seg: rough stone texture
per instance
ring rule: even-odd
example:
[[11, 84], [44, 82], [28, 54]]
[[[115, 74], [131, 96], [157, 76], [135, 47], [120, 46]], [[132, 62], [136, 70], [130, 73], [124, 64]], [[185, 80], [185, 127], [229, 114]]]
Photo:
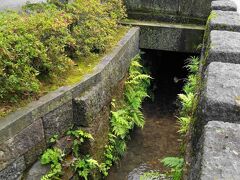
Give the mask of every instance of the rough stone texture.
[[240, 14], [238, 12], [228, 11], [212, 11], [213, 15], [212, 19], [211, 17], [208, 27], [209, 26], [210, 31], [213, 30], [224, 30], [229, 31], [240, 32]]
[[185, 0], [158, 0], [154, 1], [138, 0], [125, 0], [125, 3], [127, 8], [128, 16], [133, 19], [144, 20], [154, 20], [166, 22], [170, 22], [193, 23], [198, 23], [203, 24], [210, 12], [211, 2], [213, 0], [199, 0], [195, 1]]
[[4, 170], [0, 171], [0, 179], [3, 180], [14, 180], [21, 179], [22, 175], [23, 172], [26, 168], [24, 160], [24, 157], [22, 156], [20, 157], [15, 161], [7, 167]]
[[7, 116], [4, 118], [0, 118], [0, 135], [1, 137], [0, 142], [3, 142], [9, 139], [14, 136], [25, 128], [31, 124], [37, 119], [38, 119], [57, 108], [58, 107], [72, 99], [72, 95], [70, 91], [69, 87], [62, 87], [55, 91], [50, 93], [45, 96], [41, 97], [38, 101], [35, 101], [29, 104], [25, 107], [15, 112], [11, 113]]
[[78, 126], [89, 126], [93, 120], [98, 114], [103, 107], [104, 106], [110, 103], [111, 99], [111, 96], [110, 91], [106, 86], [105, 84], [101, 83], [99, 83], [99, 84], [95, 86], [90, 90], [86, 92], [86, 93], [78, 98], [75, 98], [74, 101], [74, 123]]
[[0, 170], [4, 169], [8, 165], [13, 162], [19, 157], [23, 155], [44, 140], [43, 128], [41, 119], [40, 119], [36, 121], [31, 125], [26, 128], [18, 134], [7, 141], [4, 141], [6, 142], [0, 144]]
[[211, 31], [209, 41], [209, 48], [206, 53], [207, 55], [205, 66], [206, 64], [206, 66], [212, 62], [222, 62], [231, 63], [240, 64], [240, 33], [235, 32], [223, 31], [217, 31], [213, 30], [215, 31]]
[[237, 7], [236, 3], [230, 0], [215, 0], [217, 1], [212, 1], [211, 6], [212, 10], [216, 10], [227, 11], [237, 11]]
[[32, 148], [27, 152], [24, 154], [25, 162], [26, 166], [28, 167], [32, 165], [40, 156], [46, 148], [46, 143], [44, 138], [42, 141], [38, 143]]
[[200, 26], [186, 26], [174, 24], [168, 24], [164, 23], [160, 24], [156, 23], [134, 23], [134, 25], [140, 25], [141, 28], [140, 33], [140, 48], [150, 49], [171, 51], [184, 52], [192, 53], [197, 52], [197, 48], [200, 43], [202, 43], [202, 39], [204, 31], [204, 27]]
[[43, 122], [44, 130], [46, 141], [48, 141], [52, 136], [57, 134], [61, 136], [60, 137], [68, 130], [72, 127], [73, 123], [73, 116], [72, 105], [72, 101], [69, 102], [61, 106], [49, 113], [43, 117]]
[[94, 140], [91, 140], [85, 143], [81, 148], [81, 153], [84, 154], [89, 154], [95, 159], [100, 162], [102, 162], [104, 157], [103, 155], [105, 150], [105, 146], [106, 146], [108, 142], [109, 124], [110, 111], [110, 107], [109, 105], [102, 108], [102, 109], [95, 118], [89, 127], [85, 128], [81, 128], [85, 131], [88, 132], [93, 135]]
[[228, 63], [212, 62], [208, 67], [205, 77], [203, 91], [201, 99], [199, 105], [199, 118], [203, 122], [199, 123], [204, 125], [209, 121], [220, 121], [240, 123], [240, 65], [232, 64]]
[[238, 180], [240, 176], [240, 146], [239, 142], [240, 136], [240, 125], [238, 124], [226, 123], [222, 122], [212, 121], [205, 126], [202, 141], [202, 147], [199, 158], [199, 163], [197, 167], [198, 171], [192, 179], [211, 180], [211, 179], [234, 180]]
[[26, 180], [40, 180], [42, 176], [46, 174], [50, 169], [50, 167], [48, 166], [42, 166], [40, 162], [41, 161], [38, 161], [35, 163], [34, 164], [27, 173], [24, 178]]

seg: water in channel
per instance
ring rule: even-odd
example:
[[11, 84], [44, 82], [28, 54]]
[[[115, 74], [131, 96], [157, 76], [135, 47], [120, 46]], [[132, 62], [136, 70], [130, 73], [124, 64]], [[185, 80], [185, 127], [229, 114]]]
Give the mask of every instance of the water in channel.
[[184, 83], [184, 79], [187, 75], [187, 71], [184, 67], [185, 61], [189, 56], [189, 54], [166, 52], [149, 50], [145, 50], [146, 53], [143, 55], [144, 65], [149, 68], [151, 75], [154, 79], [152, 85], [153, 101], [149, 99], [144, 102], [143, 107], [143, 111], [146, 123], [143, 129], [138, 128], [134, 129], [131, 135], [131, 139], [128, 143], [128, 148], [124, 157], [111, 169], [107, 180], [139, 180], [142, 175], [147, 172], [165, 172], [166, 170], [160, 162], [161, 159], [168, 156], [178, 156], [180, 151], [180, 146], [178, 130], [178, 126], [176, 121], [177, 109], [177, 94], [181, 92], [182, 87]]

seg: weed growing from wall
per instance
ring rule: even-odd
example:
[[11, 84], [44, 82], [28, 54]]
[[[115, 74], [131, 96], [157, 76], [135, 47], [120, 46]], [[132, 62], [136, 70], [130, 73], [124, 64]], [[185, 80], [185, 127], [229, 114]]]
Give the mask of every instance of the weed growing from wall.
[[[81, 130], [71, 130], [67, 132], [67, 135], [71, 137], [73, 141], [72, 150], [72, 155], [71, 155], [73, 160], [71, 161], [70, 165], [72, 168], [73, 172], [77, 173], [79, 177], [81, 177], [87, 180], [89, 175], [93, 170], [97, 170], [101, 171], [101, 165], [99, 165], [97, 161], [92, 158], [88, 155], [84, 155], [79, 154], [79, 149], [82, 143], [87, 140], [89, 139], [93, 139], [92, 135]], [[63, 164], [66, 157], [63, 151], [58, 148], [54, 147], [46, 150], [41, 157], [41, 164], [44, 165], [50, 165], [50, 171], [45, 175], [40, 179], [42, 180], [62, 179], [61, 178], [62, 174], [62, 164]], [[54, 137], [54, 142], [58, 140]]]
[[150, 76], [145, 73], [144, 69], [140, 63], [140, 56], [136, 56], [132, 61], [129, 71], [129, 76], [125, 83], [124, 98], [123, 102], [116, 102], [114, 99], [112, 102], [112, 115], [110, 120], [111, 130], [109, 134], [109, 143], [106, 147], [105, 156], [105, 161], [103, 165], [106, 170], [102, 172], [106, 177], [108, 174], [107, 172], [113, 164], [115, 162], [123, 155], [126, 149], [126, 142], [129, 137], [129, 133], [135, 126], [143, 128], [144, 124], [144, 119], [143, 115], [141, 111], [141, 106], [144, 99], [148, 96], [147, 92], [150, 84]]

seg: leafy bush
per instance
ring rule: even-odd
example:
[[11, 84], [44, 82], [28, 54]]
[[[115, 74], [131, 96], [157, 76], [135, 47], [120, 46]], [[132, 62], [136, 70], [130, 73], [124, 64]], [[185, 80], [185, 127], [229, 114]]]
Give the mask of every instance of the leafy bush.
[[47, 3], [42, 3], [33, 5], [29, 4], [24, 7], [24, 11], [20, 13], [12, 12], [0, 12], [0, 100], [3, 102], [15, 101], [21, 98], [32, 95], [37, 94], [40, 90], [42, 83], [54, 81], [59, 78], [63, 78], [69, 70], [75, 64], [73, 60], [78, 60], [83, 56], [88, 56], [92, 54], [97, 54], [105, 52], [110, 45], [118, 29], [118, 21], [125, 16], [125, 11], [123, 6], [121, 0], [107, 0], [103, 1], [97, 0], [76, 0], [72, 3], [68, 4], [60, 3], [54, 0], [51, 0]]

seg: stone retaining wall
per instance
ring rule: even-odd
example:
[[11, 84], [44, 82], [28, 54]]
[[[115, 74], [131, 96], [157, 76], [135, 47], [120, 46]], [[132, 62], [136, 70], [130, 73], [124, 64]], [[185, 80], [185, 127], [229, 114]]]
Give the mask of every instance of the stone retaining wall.
[[190, 173], [188, 179], [193, 180], [205, 180], [216, 179], [227, 180], [231, 179], [236, 180], [240, 178], [240, 152], [239, 148], [240, 128], [240, 47], [240, 15], [235, 11], [237, 10], [236, 6], [232, 1], [222, 0], [212, 1], [213, 16], [209, 19], [206, 30], [208, 29], [205, 45], [206, 49], [202, 53], [201, 57], [202, 71], [202, 85], [200, 93], [200, 98], [198, 104], [197, 119], [195, 123], [195, 128], [193, 141], [194, 155], [191, 165]]
[[[23, 172], [33, 164], [37, 160], [39, 156], [49, 145], [49, 139], [54, 135], [59, 135], [60, 139], [60, 147], [66, 148], [67, 144], [64, 140], [65, 132], [73, 126], [82, 126], [88, 129], [94, 131], [93, 135], [101, 137], [102, 132], [108, 133], [108, 127], [106, 121], [109, 117], [109, 111], [108, 107], [110, 106], [112, 92], [117, 91], [116, 87], [118, 87], [120, 82], [126, 75], [132, 58], [139, 53], [139, 28], [132, 28], [118, 44], [113, 51], [102, 59], [101, 63], [97, 66], [92, 74], [86, 76], [82, 81], [72, 86], [64, 87], [50, 93], [36, 101], [31, 103], [25, 107], [0, 119], [0, 180], [9, 180], [21, 178]], [[96, 123], [98, 127], [91, 127]]]

